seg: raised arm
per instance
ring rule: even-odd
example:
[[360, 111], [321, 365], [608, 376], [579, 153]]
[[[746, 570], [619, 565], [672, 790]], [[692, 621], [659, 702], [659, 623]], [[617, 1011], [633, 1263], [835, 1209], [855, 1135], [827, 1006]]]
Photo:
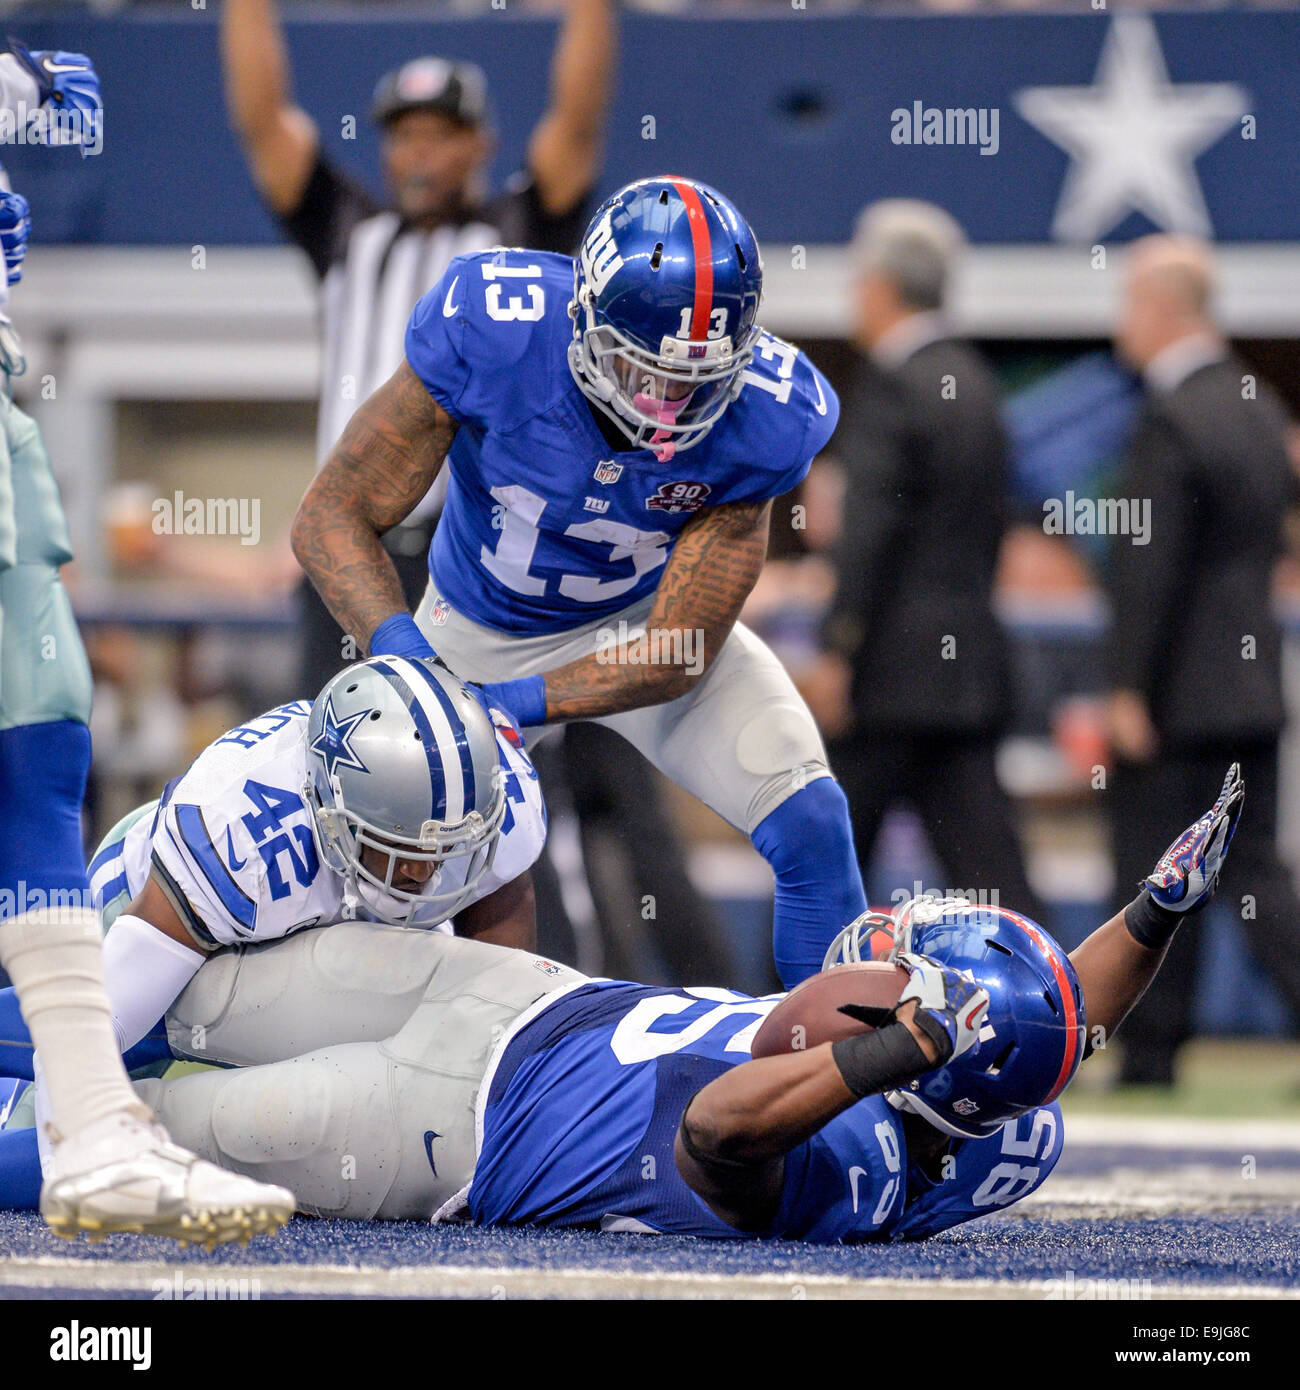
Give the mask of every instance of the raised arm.
[[221, 24], [221, 45], [229, 119], [244, 148], [246, 159], [258, 190], [277, 214], [291, 214], [299, 205], [308, 183], [320, 140], [313, 120], [292, 101], [286, 48], [274, 0], [224, 0]]
[[1215, 805], [1171, 844], [1132, 904], [1093, 932], [1070, 956], [1082, 988], [1089, 1031], [1089, 1052], [1110, 1037], [1140, 998], [1158, 970], [1177, 927], [1202, 909], [1214, 893], [1244, 801], [1244, 786], [1238, 764], [1232, 764]]
[[669, 701], [687, 693], [720, 652], [763, 565], [767, 551], [771, 503], [766, 501], [728, 504], [701, 511], [681, 533], [666, 564], [646, 626], [658, 653], [683, 654], [682, 663], [632, 664], [622, 659], [623, 651], [585, 657], [550, 672], [545, 677], [546, 722], [587, 718]]
[[454, 438], [458, 424], [438, 406], [405, 360], [392, 377], [359, 407], [299, 505], [290, 534], [294, 553], [338, 623], [367, 649], [376, 628], [388, 618], [408, 612], [397, 573], [379, 538], [406, 517], [432, 485]]
[[612, 0], [568, 0], [564, 22], [552, 63], [550, 104], [529, 141], [528, 163], [546, 212], [558, 215], [570, 210], [591, 190], [600, 164], [617, 42]]

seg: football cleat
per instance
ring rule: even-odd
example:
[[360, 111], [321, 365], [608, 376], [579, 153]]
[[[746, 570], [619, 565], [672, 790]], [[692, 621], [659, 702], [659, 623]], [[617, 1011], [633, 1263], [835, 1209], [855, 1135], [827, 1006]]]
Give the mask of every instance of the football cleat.
[[296, 1201], [288, 1190], [229, 1172], [174, 1144], [163, 1127], [118, 1111], [55, 1144], [39, 1201], [42, 1216], [55, 1233], [71, 1239], [81, 1231], [95, 1239], [107, 1234], [123, 1232], [160, 1236], [209, 1246], [275, 1232], [292, 1217]]

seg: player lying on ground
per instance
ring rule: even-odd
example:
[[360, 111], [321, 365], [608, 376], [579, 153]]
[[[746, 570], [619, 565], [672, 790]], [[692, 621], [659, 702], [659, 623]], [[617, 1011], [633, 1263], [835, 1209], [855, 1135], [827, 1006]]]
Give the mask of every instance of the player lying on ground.
[[[757, 326], [763, 272], [754, 234], [730, 202], [703, 184], [668, 176], [631, 184], [606, 201], [589, 226], [578, 258], [509, 248], [458, 257], [411, 314], [403, 366], [357, 410], [301, 504], [292, 530], [295, 554], [339, 623], [375, 654], [440, 655], [457, 674], [486, 686], [522, 727], [584, 719], [605, 723], [751, 839], [775, 876], [774, 944], [777, 967], [787, 986], [816, 971], [832, 936], [866, 907], [845, 801], [810, 713], [779, 661], [737, 618], [765, 560], [773, 500], [795, 488], [835, 429], [839, 404], [829, 383], [803, 353]], [[430, 586], [413, 619], [381, 539], [428, 491], [445, 462], [450, 473], [445, 504], [430, 551]]]
[[[170, 1057], [160, 1019], [210, 953], [223, 946], [269, 941], [315, 925], [355, 919], [452, 931], [505, 945], [533, 946], [535, 929], [530, 871], [545, 838], [545, 812], [537, 777], [515, 728], [436, 662], [395, 658], [355, 664], [331, 679], [315, 701], [287, 704], [222, 735], [153, 801], [126, 816], [109, 834], [90, 865], [91, 890], [106, 925], [105, 971], [116, 1039], [133, 1070]], [[27, 1076], [31, 1046], [11, 991], [0, 991], [0, 1074]]]
[[[1234, 765], [1213, 808], [1171, 845], [1133, 903], [1069, 955], [1018, 913], [957, 902], [911, 904], [895, 913], [894, 967], [833, 965], [795, 994], [758, 1000], [720, 989], [676, 990], [589, 979], [535, 956], [448, 937], [346, 925], [219, 957], [203, 969], [174, 1009], [173, 1038], [206, 1025], [205, 1055], [235, 1066], [274, 1059], [288, 1027], [296, 1039], [314, 1031], [318, 1050], [288, 1061], [140, 1083], [174, 1130], [202, 1152], [293, 1186], [303, 1211], [350, 1218], [435, 1219], [833, 1241], [923, 1237], [1017, 1200], [1041, 1184], [1062, 1150], [1059, 1096], [1092, 1043], [1111, 1036], [1155, 973], [1176, 927], [1211, 897], [1245, 796]], [[852, 962], [881, 918], [872, 913], [842, 932], [836, 956]], [[393, 1028], [383, 1043], [363, 1042], [349, 1020], [385, 1016]], [[848, 1004], [855, 1023], [835, 1043], [815, 1041], [841, 1023], [835, 1005]], [[413, 1011], [395, 993], [419, 977], [425, 989]]]
[[[30, 228], [29, 207], [0, 173], [0, 240], [7, 272], [0, 285], [0, 626], [0, 962], [14, 984], [30, 1029], [23, 1062], [30, 1069], [36, 1043], [44, 1099], [40, 1140], [49, 1167], [42, 1187], [34, 1141], [29, 1184], [51, 1226], [62, 1234], [127, 1230], [212, 1242], [276, 1230], [292, 1214], [292, 1193], [219, 1170], [176, 1146], [130, 1087], [114, 1042], [102, 974], [100, 918], [90, 903], [81, 838], [80, 814], [89, 762], [90, 672], [58, 568], [73, 558], [58, 491], [36, 424], [12, 403], [9, 378], [24, 371], [21, 345], [5, 312], [9, 285], [19, 281]], [[72, 143], [93, 149], [102, 133], [98, 76], [87, 57], [60, 51], [30, 51], [13, 41], [0, 58], [0, 111], [30, 133], [44, 131], [44, 143]]]

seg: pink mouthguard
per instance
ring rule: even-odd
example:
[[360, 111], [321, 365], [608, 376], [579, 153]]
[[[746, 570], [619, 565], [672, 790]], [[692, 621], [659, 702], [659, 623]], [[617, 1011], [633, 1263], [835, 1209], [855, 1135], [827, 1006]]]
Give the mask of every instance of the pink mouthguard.
[[[674, 400], [660, 401], [644, 393], [639, 392], [632, 398], [635, 408], [667, 425], [675, 424], [678, 415], [690, 399], [690, 395]], [[676, 444], [665, 430], [657, 430], [647, 445], [654, 451], [659, 462], [668, 462], [675, 455]]]

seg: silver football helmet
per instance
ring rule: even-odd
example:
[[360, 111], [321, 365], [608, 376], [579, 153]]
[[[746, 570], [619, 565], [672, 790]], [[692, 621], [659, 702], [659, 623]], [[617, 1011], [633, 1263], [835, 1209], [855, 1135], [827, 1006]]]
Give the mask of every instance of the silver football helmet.
[[[374, 918], [395, 925], [431, 928], [465, 906], [494, 860], [505, 812], [506, 796], [494, 726], [483, 705], [448, 668], [432, 660], [376, 657], [346, 668], [325, 685], [313, 704], [307, 731], [310, 773], [304, 791], [321, 860], [345, 878], [345, 903], [362, 904]], [[398, 862], [431, 865], [430, 877], [416, 892], [395, 885]], [[365, 850], [375, 851], [366, 865]]]

